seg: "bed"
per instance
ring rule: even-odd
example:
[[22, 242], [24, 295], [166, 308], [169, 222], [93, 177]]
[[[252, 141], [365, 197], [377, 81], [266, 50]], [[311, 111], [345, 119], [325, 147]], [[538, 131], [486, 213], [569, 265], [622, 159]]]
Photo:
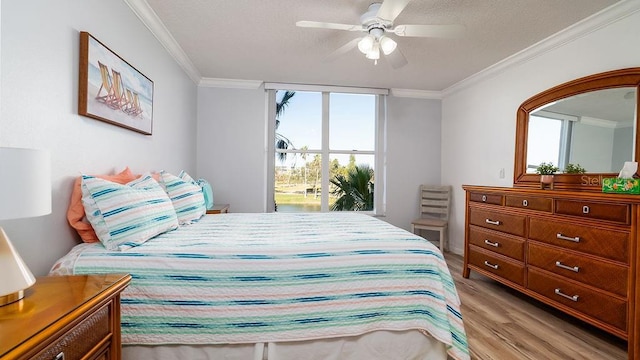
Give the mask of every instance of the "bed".
[[84, 243], [76, 246], [52, 266], [51, 275], [118, 272], [131, 274], [133, 280], [121, 296], [123, 359], [153, 358], [228, 359], [439, 359], [469, 359], [469, 353], [456, 289], [441, 252], [425, 239], [368, 215], [355, 213], [279, 213], [237, 214], [206, 215], [196, 222], [159, 235], [142, 244], [123, 251], [108, 250], [100, 243]]

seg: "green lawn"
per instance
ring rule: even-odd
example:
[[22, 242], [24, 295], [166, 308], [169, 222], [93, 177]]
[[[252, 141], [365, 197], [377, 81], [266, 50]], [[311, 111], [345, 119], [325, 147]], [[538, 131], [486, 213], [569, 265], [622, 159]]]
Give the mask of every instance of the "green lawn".
[[320, 197], [314, 198], [313, 194], [308, 194], [306, 199], [303, 194], [291, 193], [280, 193], [276, 192], [275, 197], [276, 203], [281, 204], [320, 204], [321, 200]]

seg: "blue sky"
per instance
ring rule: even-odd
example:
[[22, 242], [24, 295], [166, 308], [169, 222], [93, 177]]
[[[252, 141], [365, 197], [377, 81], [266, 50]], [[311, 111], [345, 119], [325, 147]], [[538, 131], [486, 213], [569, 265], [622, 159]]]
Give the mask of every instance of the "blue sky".
[[[374, 150], [375, 142], [375, 95], [332, 93], [330, 97], [330, 150]], [[277, 132], [292, 141], [295, 147], [299, 149], [306, 145], [311, 150], [321, 150], [322, 122], [322, 94], [318, 92], [307, 92], [297, 91], [294, 97], [289, 101], [289, 105], [280, 119], [280, 125]], [[347, 156], [339, 156], [341, 165], [346, 165]], [[357, 156], [357, 162], [364, 162], [365, 156]], [[281, 96], [279, 91], [278, 101]]]

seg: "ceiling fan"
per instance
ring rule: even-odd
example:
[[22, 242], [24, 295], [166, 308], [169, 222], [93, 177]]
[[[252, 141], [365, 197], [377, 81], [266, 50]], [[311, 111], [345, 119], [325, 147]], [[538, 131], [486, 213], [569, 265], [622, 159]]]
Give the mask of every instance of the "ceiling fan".
[[400, 68], [408, 63], [405, 57], [397, 46], [396, 41], [392, 39], [390, 35], [417, 37], [434, 37], [449, 38], [461, 36], [465, 30], [464, 25], [398, 25], [394, 26], [393, 22], [411, 0], [385, 0], [382, 2], [372, 3], [360, 18], [360, 24], [355, 25], [312, 21], [299, 21], [295, 24], [300, 27], [366, 32], [366, 36], [354, 39], [342, 46], [329, 55], [325, 60], [332, 60], [356, 47], [369, 59], [373, 60], [377, 64], [381, 51], [394, 69]]

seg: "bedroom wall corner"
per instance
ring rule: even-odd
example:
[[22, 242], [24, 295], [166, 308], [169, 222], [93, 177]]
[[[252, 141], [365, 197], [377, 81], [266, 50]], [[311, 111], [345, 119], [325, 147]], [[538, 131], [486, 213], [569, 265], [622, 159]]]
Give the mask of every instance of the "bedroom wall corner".
[[[123, 1], [73, 0], [24, 0], [20, 1], [2, 1], [1, 6], [1, 81], [0, 146], [48, 149], [51, 153], [53, 214], [36, 218], [3, 221], [0, 225], [4, 227], [19, 252], [35, 275], [45, 275], [56, 260], [81, 241], [67, 223], [66, 214], [74, 178], [81, 173], [108, 173], [121, 170], [127, 165], [136, 173], [152, 170], [186, 171], [195, 172], [196, 85]], [[147, 136], [77, 114], [79, 45], [79, 31], [87, 31], [145, 75], [154, 81], [153, 136]]]
[[387, 102], [387, 155], [386, 184], [387, 188], [386, 201], [386, 215], [384, 219], [388, 222], [403, 229], [410, 230], [411, 221], [419, 216], [419, 188], [421, 184], [428, 184], [439, 185], [441, 180], [441, 100], [389, 96]]
[[[443, 100], [442, 159], [442, 181], [453, 185], [454, 190], [450, 226], [450, 243], [452, 252], [462, 254], [464, 246], [465, 198], [462, 184], [512, 187], [514, 157], [516, 112], [521, 103], [530, 97], [546, 89], [589, 74], [622, 68], [638, 66], [640, 58], [640, 12], [636, 12], [522, 62], [517, 63], [490, 77], [446, 95]], [[502, 168], [505, 176], [500, 177]]]

